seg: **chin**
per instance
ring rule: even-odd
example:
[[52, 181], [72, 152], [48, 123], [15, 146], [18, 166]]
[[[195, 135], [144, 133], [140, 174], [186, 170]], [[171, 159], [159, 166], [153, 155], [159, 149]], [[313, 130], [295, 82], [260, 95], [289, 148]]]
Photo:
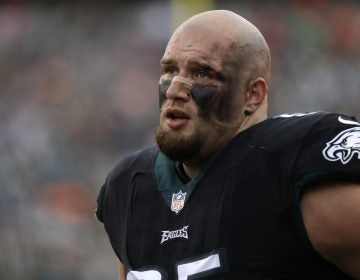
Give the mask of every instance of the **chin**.
[[203, 141], [198, 133], [194, 133], [191, 135], [186, 135], [180, 131], [170, 129], [161, 127], [158, 127], [155, 132], [155, 139], [158, 146], [161, 152], [165, 155], [171, 160], [176, 161], [184, 161], [189, 160], [198, 156], [202, 146], [203, 146]]

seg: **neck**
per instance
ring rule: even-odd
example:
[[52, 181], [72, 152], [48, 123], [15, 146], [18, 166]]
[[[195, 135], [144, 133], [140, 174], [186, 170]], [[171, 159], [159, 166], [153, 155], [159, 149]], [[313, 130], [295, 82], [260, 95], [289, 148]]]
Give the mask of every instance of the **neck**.
[[[187, 176], [192, 179], [193, 178], [197, 175], [206, 163], [210, 160], [212, 156], [229, 142], [235, 135], [230, 135], [230, 134], [223, 138], [219, 137], [218, 137], [217, 141], [212, 140], [212, 141], [204, 143], [202, 148], [198, 155], [197, 156], [185, 161], [182, 163], [184, 168], [184, 170]], [[222, 135], [226, 134], [225, 130]], [[213, 137], [208, 138], [213, 140]]]
[[192, 179], [200, 172], [201, 166], [194, 166], [187, 164], [185, 164], [183, 163], [184, 170], [187, 176], [191, 179]]
[[199, 155], [189, 160], [187, 160], [182, 163], [186, 174], [191, 179], [195, 177], [209, 160], [213, 157], [216, 152], [223, 148], [226, 144], [230, 142], [230, 140], [238, 133], [232, 133], [227, 134], [226, 131], [223, 131], [222, 135], [223, 137], [226, 133], [227, 135], [221, 139], [220, 135], [217, 140], [219, 141], [212, 141], [209, 143], [205, 143], [202, 147], [206, 146], [207, 148], [202, 150]]
[[200, 157], [192, 158], [191, 160], [187, 160], [181, 163], [183, 167], [183, 169], [186, 175], [191, 179], [198, 175], [198, 174], [206, 162], [208, 158], [204, 158], [199, 156]]
[[225, 145], [235, 136], [239, 133], [249, 128], [254, 125], [263, 121], [267, 118], [267, 104], [266, 99], [252, 114], [245, 116], [245, 117], [238, 128], [235, 133], [230, 133], [232, 134], [224, 138], [226, 140], [216, 143], [215, 147], [210, 147], [212, 148], [204, 154], [211, 155], [205, 158], [199, 158], [188, 161], [182, 163], [186, 174], [191, 179], [195, 177], [200, 171], [204, 164], [217, 150]]

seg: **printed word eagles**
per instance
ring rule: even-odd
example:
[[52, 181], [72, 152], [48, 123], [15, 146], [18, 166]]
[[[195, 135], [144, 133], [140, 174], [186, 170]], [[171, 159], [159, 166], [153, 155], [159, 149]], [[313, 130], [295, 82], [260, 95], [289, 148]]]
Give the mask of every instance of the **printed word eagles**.
[[162, 238], [160, 244], [165, 243], [163, 242], [167, 241], [171, 239], [178, 238], [183, 238], [188, 239], [188, 234], [187, 230], [189, 226], [185, 226], [181, 229], [175, 230], [174, 231], [170, 231], [166, 230], [167, 231], [162, 231]]

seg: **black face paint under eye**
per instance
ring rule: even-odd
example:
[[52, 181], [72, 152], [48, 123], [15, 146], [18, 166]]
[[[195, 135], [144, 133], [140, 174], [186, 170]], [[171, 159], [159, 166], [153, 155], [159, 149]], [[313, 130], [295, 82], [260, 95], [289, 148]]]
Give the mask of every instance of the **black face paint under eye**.
[[161, 107], [162, 103], [165, 101], [166, 97], [166, 93], [171, 84], [171, 80], [169, 80], [161, 79], [159, 85], [159, 107]]
[[[214, 118], [219, 121], [231, 121], [232, 112], [231, 107], [232, 99], [228, 92], [216, 85], [210, 85], [196, 84], [191, 88], [190, 93], [192, 98], [198, 107], [200, 117], [205, 119], [209, 119]], [[159, 85], [159, 107], [161, 108], [162, 104], [167, 99], [166, 94], [172, 82], [172, 80], [161, 79]]]
[[231, 105], [232, 99], [230, 95], [218, 86], [214, 85], [209, 85], [195, 84], [190, 91], [192, 97], [195, 102], [199, 108], [199, 112], [201, 117], [208, 119], [214, 118], [220, 121], [227, 121], [231, 120], [232, 112], [231, 108], [233, 107]]

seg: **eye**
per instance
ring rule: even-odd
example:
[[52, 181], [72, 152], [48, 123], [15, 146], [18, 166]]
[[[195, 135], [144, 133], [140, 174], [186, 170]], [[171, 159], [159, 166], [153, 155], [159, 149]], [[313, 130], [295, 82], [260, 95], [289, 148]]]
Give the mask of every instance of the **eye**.
[[171, 75], [173, 75], [177, 73], [177, 70], [173, 68], [170, 68], [167, 72]]
[[178, 69], [175, 67], [167, 67], [165, 68], [164, 68], [162, 72], [164, 73], [162, 74], [166, 74], [172, 76], [176, 75], [178, 73]]
[[209, 78], [209, 74], [205, 71], [201, 70], [199, 71], [198, 71], [194, 73], [194, 77], [200, 79], [207, 79]]

